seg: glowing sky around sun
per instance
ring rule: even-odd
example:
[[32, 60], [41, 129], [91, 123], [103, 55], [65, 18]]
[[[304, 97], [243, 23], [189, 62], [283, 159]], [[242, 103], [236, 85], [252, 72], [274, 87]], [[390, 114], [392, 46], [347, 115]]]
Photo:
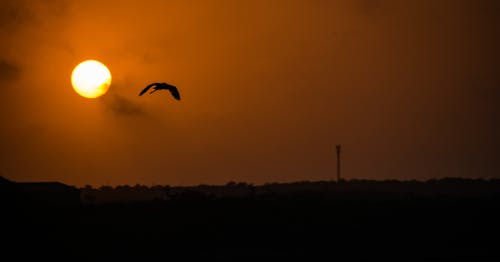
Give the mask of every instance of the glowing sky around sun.
[[[350, 1], [254, 1], [90, 1], [0, 1], [0, 123], [0, 173], [7, 178], [20, 181], [55, 180], [71, 184], [178, 184], [225, 183], [230, 180], [257, 183], [305, 180], [328, 180], [335, 178], [335, 144], [343, 144], [343, 173], [346, 178], [374, 178], [423, 179], [446, 176], [499, 177], [500, 87], [500, 26], [498, 1]], [[78, 63], [91, 58], [104, 62], [113, 73], [112, 85], [106, 94], [95, 99], [85, 99], [75, 94], [68, 77]], [[151, 82], [175, 82], [184, 99], [175, 103], [164, 93], [138, 97], [138, 92]]]

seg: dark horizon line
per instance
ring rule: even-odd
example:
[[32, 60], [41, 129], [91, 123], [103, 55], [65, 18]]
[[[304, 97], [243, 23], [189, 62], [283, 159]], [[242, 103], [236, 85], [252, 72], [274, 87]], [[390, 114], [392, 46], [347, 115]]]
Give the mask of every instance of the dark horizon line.
[[109, 187], [114, 188], [127, 186], [131, 187], [138, 186], [152, 187], [156, 186], [167, 187], [193, 187], [212, 186], [216, 187], [225, 186], [234, 186], [243, 185], [257, 187], [272, 185], [282, 185], [303, 184], [307, 183], [311, 184], [322, 183], [379, 183], [421, 183], [423, 184], [435, 182], [449, 182], [453, 181], [468, 182], [500, 182], [500, 178], [485, 178], [487, 177], [476, 178], [452, 176], [448, 177], [424, 179], [365, 179], [361, 178], [341, 179], [338, 182], [336, 179], [326, 180], [301, 180], [286, 182], [268, 182], [257, 184], [241, 181], [230, 180], [224, 184], [211, 184], [203, 183], [187, 185], [182, 185], [160, 184], [152, 183], [149, 185], [139, 183], [133, 184], [118, 184], [112, 185], [104, 184], [95, 186], [90, 184], [79, 186], [69, 184], [59, 181], [15, 181], [0, 175], [0, 184], [3, 182], [19, 184], [62, 184], [64, 185], [82, 189], [88, 187], [96, 189], [104, 187]]

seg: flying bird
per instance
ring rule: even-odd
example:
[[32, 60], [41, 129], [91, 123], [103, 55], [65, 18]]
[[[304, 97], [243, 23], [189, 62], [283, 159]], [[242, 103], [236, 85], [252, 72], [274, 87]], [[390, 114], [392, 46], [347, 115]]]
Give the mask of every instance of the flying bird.
[[140, 96], [147, 92], [151, 87], [154, 90], [149, 93], [151, 94], [159, 90], [169, 90], [172, 95], [176, 100], [180, 100], [180, 95], [178, 90], [175, 86], [165, 83], [152, 83], [145, 87], [139, 94], [139, 96]]

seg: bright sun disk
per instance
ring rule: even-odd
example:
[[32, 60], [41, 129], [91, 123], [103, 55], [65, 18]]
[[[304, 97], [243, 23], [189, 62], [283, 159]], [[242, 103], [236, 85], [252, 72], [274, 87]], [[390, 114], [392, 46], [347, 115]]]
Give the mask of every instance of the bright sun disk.
[[71, 78], [72, 85], [75, 91], [80, 95], [87, 98], [96, 98], [105, 94], [108, 90], [110, 86], [111, 82], [111, 74], [107, 67], [99, 61], [93, 60], [86, 60], [75, 67], [72, 73]]

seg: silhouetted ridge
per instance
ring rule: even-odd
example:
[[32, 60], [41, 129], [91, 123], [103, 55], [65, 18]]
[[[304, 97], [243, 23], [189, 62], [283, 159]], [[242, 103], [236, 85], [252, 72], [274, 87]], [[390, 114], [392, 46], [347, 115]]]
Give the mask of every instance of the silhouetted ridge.
[[41, 204], [54, 204], [59, 205], [76, 204], [80, 204], [80, 197], [81, 193], [79, 189], [75, 187], [66, 185], [59, 182], [13, 182], [2, 177], [0, 177], [0, 189], [3, 193], [9, 195], [5, 197], [11, 197], [13, 201], [17, 201], [21, 203], [32, 204], [36, 203]]

